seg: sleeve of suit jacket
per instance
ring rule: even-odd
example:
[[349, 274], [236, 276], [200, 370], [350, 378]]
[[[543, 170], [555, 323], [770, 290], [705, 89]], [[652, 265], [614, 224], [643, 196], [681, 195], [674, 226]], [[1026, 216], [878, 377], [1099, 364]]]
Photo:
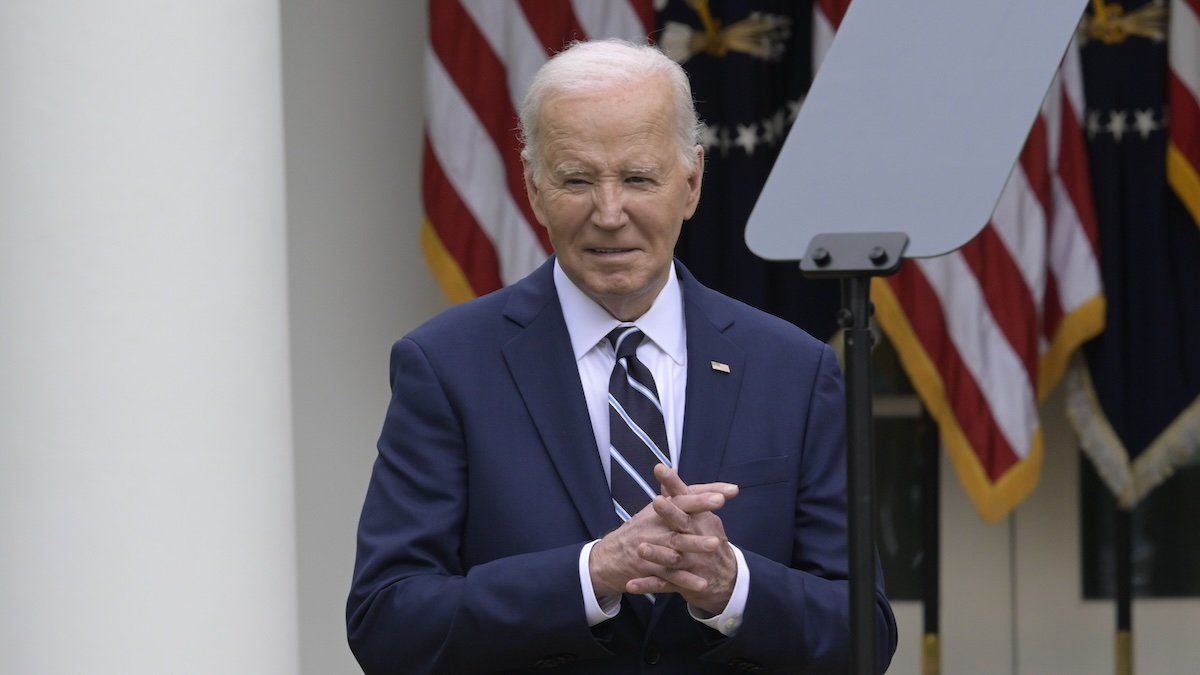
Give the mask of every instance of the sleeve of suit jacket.
[[361, 518], [355, 574], [347, 610], [349, 637], [353, 652], [366, 673], [465, 673], [545, 666], [547, 660], [598, 657], [609, 654], [586, 624], [578, 572], [578, 557], [584, 543], [501, 558], [466, 569], [459, 551], [467, 506], [467, 471], [463, 432], [443, 388], [420, 345], [407, 337], [394, 345], [391, 360], [392, 396]]
[[[820, 345], [820, 361], [811, 385], [796, 491], [795, 528], [790, 565], [743, 548], [751, 574], [750, 590], [742, 625], [733, 638], [718, 641], [703, 659], [719, 662], [756, 664], [774, 672], [847, 672], [850, 642], [844, 434], [845, 414], [842, 378], [834, 354], [828, 346]], [[885, 670], [897, 645], [896, 624], [882, 585], [882, 574], [877, 565], [876, 611], [878, 672]]]

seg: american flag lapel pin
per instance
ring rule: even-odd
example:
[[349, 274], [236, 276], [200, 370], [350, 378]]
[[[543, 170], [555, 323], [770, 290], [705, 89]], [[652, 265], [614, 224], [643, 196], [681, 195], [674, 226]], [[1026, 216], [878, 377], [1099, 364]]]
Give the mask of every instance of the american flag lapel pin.
[[714, 361], [710, 361], [711, 368], [716, 371], [728, 374], [732, 372], [728, 364], [717, 361], [713, 360]]

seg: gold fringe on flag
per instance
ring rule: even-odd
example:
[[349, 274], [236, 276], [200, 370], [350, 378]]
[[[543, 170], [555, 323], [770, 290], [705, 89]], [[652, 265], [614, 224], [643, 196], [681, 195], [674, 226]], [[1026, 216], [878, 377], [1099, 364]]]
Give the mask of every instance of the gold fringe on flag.
[[1180, 467], [1193, 462], [1200, 450], [1200, 396], [1187, 406], [1131, 464], [1128, 451], [1111, 425], [1098, 400], [1085, 360], [1080, 356], [1073, 361], [1067, 377], [1067, 414], [1079, 437], [1082, 448], [1092, 461], [1102, 479], [1112, 492], [1121, 508], [1132, 509], [1139, 501]]
[[1200, 228], [1200, 175], [1197, 168], [1190, 163], [1184, 153], [1173, 143], [1169, 143], [1167, 150], [1167, 180], [1191, 215], [1195, 224]]
[[931, 358], [918, 339], [898, 300], [886, 280], [878, 278], [872, 280], [872, 295], [876, 308], [876, 318], [895, 348], [902, 364], [914, 387], [933, 418], [937, 421], [942, 444], [953, 464], [966, 492], [982, 518], [991, 524], [1003, 518], [1030, 493], [1037, 483], [1043, 458], [1043, 446], [1040, 427], [1034, 431], [1029, 453], [996, 482], [990, 479], [966, 437], [951, 406], [941, 377]]
[[436, 231], [428, 219], [424, 219], [421, 232], [421, 244], [426, 261], [433, 275], [443, 292], [452, 303], [459, 304], [477, 297], [458, 263], [443, 245]]

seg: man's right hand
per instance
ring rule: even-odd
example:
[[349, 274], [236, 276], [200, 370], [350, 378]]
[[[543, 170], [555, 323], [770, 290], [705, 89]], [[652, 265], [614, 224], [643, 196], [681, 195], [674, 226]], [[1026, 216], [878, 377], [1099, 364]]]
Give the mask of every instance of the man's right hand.
[[[708, 552], [713, 549], [715, 537], [679, 533], [670, 528], [655, 511], [652, 502], [615, 530], [604, 537], [592, 548], [589, 559], [589, 568], [593, 589], [598, 599], [618, 595], [627, 591], [627, 585], [630, 580], [661, 574], [661, 569], [638, 555], [638, 548], [643, 542], [670, 548], [676, 551]], [[738, 493], [737, 486], [726, 483], [712, 483], [689, 486], [689, 494], [671, 497], [672, 503], [686, 513], [693, 514], [717, 511]], [[673, 570], [663, 580], [682, 589], [702, 591], [708, 583], [703, 578], [682, 570]], [[667, 499], [661, 496], [656, 499]]]

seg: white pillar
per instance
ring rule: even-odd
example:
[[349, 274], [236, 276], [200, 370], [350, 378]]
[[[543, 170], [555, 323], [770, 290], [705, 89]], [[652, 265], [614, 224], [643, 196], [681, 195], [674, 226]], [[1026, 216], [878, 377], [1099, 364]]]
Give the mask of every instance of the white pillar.
[[271, 0], [137, 1], [6, 0], [0, 4], [0, 673], [294, 673], [298, 671], [293, 483], [289, 377], [278, 1]]

